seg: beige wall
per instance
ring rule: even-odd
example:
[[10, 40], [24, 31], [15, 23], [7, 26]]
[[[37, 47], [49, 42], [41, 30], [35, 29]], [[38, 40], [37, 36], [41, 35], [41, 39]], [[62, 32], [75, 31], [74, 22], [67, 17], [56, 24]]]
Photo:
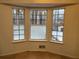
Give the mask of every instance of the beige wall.
[[[0, 8], [0, 19], [1, 17], [1, 12], [2, 10]], [[0, 34], [0, 41], [1, 41], [2, 35]], [[1, 53], [1, 43], [0, 45], [0, 55]], [[0, 27], [1, 27], [1, 21], [0, 23]], [[0, 31], [1, 34], [1, 28]], [[1, 4], [0, 6], [1, 8]]]
[[[77, 56], [79, 59], [79, 27], [78, 25], [77, 29], [78, 31], [77, 35], [78, 35], [77, 43], [76, 48], [77, 46], [76, 54], [77, 52]], [[77, 24], [79, 25], [79, 16], [78, 17], [79, 13], [79, 8], [78, 8], [77, 8], [76, 12], [78, 21]], [[76, 7], [79, 7], [79, 4], [78, 6]]]
[[[72, 57], [72, 56], [75, 57], [77, 53], [79, 53], [76, 49], [78, 49], [78, 47], [76, 47], [77, 45], [76, 44], [78, 43], [76, 41], [78, 40], [78, 25], [79, 25], [78, 21], [79, 22], [79, 20], [78, 20], [78, 15], [79, 15], [78, 11], [79, 12], [78, 8], [79, 9], [78, 7], [79, 5], [70, 6], [65, 8], [65, 25], [64, 26], [66, 27], [64, 28], [64, 45], [54, 44], [53, 43], [50, 43], [54, 45], [52, 46], [53, 48], [51, 48], [53, 52], [53, 51], [59, 53], [59, 54], [65, 54], [68, 55]], [[57, 49], [53, 49], [53, 48], [57, 48]], [[76, 51], [78, 52], [76, 53]], [[78, 42], [79, 43], [79, 42]], [[61, 51], [61, 52], [60, 51]]]
[[[6, 6], [6, 5], [0, 5], [1, 13], [0, 14], [1, 15], [1, 20], [0, 21], [1, 22], [1, 29], [0, 30], [1, 30], [1, 35], [2, 35], [2, 37], [0, 37], [1, 40], [0, 40], [0, 43], [1, 43], [1, 52], [3, 53], [1, 55], [6, 55], [6, 54], [10, 54], [11, 53], [12, 54], [12, 53], [16, 53], [16, 52], [29, 51], [29, 50], [37, 50], [37, 51], [40, 51], [41, 50], [42, 51], [43, 50], [44, 51], [44, 50], [47, 50], [47, 48], [46, 49], [40, 49], [38, 47], [39, 44], [44, 44], [47, 45], [48, 43], [47, 42], [31, 42], [31, 43], [27, 41], [24, 42], [20, 42], [20, 43], [13, 43], [12, 41], [14, 40], [12, 39], [12, 30], [14, 30], [12, 29], [12, 13], [11, 12], [12, 12], [12, 7], [11, 6]], [[27, 32], [24, 33], [29, 34]], [[27, 20], [27, 17], [26, 17], [26, 20]], [[26, 25], [26, 28], [28, 25]], [[28, 31], [29, 29], [27, 28]], [[25, 12], [27, 12], [26, 10]], [[26, 37], [28, 37], [27, 35]], [[28, 40], [25, 38], [26, 40]], [[1, 13], [3, 13], [1, 14]]]
[[[21, 51], [25, 49], [26, 48], [27, 50], [27, 47], [23, 47], [27, 45], [24, 45], [24, 43], [17, 44], [13, 44], [12, 41], [12, 32], [11, 34], [12, 30], [12, 18], [11, 14], [12, 16], [11, 11], [11, 7], [10, 6], [0, 5], [0, 8], [1, 12], [0, 10], [1, 14], [0, 12], [1, 18], [0, 17], [1, 21], [0, 19], [1, 26], [0, 31], [1, 29], [1, 36], [3, 37], [0, 38], [1, 40], [0, 39], [1, 50], [2, 54], [8, 54], [9, 52], [12, 53], [18, 51], [19, 48], [19, 51]], [[17, 48], [17, 46], [18, 46], [18, 47]]]
[[[25, 37], [28, 37], [24, 39], [28, 40], [24, 42], [14, 43], [12, 42], [13, 38], [12, 40], [12, 12], [11, 14], [12, 10], [12, 6], [2, 5], [0, 5], [0, 16], [1, 16], [0, 20], [1, 18], [0, 23], [0, 28], [1, 26], [0, 31], [0, 50], [1, 54], [0, 55], [4, 55], [11, 54], [19, 52], [28, 51], [48, 51], [50, 52], [59, 54], [67, 56], [75, 57], [79, 57], [79, 52], [78, 54], [79, 48], [79, 47], [76, 46], [79, 46], [75, 44], [79, 44], [78, 41], [78, 24], [79, 26], [78, 21], [79, 23], [78, 16], [79, 16], [77, 12], [79, 11], [79, 5], [69, 6], [70, 7], [65, 7], [65, 23], [64, 27], [65, 25], [64, 34], [64, 44], [60, 44], [52, 43], [49, 42], [50, 40], [51, 38], [50, 39], [51, 35], [50, 37], [51, 31], [51, 26], [50, 21], [51, 23], [51, 17], [50, 12], [51, 14], [50, 7], [48, 11], [49, 11], [48, 16], [48, 24], [50, 24], [46, 26], [48, 26], [47, 29], [47, 34], [48, 32], [47, 36], [47, 40], [49, 40], [49, 41], [45, 42], [38, 42], [28, 41], [29, 34], [29, 28], [26, 27], [30, 26], [29, 23], [29, 18], [26, 17], [30, 17], [28, 15], [29, 10], [27, 9], [25, 9], [26, 19], [25, 18], [26, 28], [25, 30], [27, 31], [24, 33], [28, 34], [28, 36]], [[46, 45], [46, 48], [45, 49], [41, 49], [37, 47], [40, 45]]]

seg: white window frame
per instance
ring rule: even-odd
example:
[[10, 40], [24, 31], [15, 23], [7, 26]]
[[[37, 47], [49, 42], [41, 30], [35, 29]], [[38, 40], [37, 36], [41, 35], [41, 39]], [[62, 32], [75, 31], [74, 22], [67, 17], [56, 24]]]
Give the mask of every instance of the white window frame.
[[[52, 19], [52, 23], [53, 25], [52, 25], [52, 39], [51, 42], [55, 42], [55, 43], [63, 43], [63, 40], [64, 40], [64, 20], [66, 19], [64, 17], [65, 12], [63, 12], [64, 14], [61, 14], [59, 13], [59, 10], [63, 9], [64, 11], [66, 10], [64, 8], [55, 8], [55, 9], [53, 9], [53, 14], [52, 14], [52, 17], [53, 17]], [[59, 17], [59, 15], [63, 15], [63, 19], [61, 18], [61, 20], [63, 20], [63, 26], [60, 27], [63, 28], [63, 30], [61, 31], [61, 29], [58, 28], [58, 30], [57, 31], [60, 31], [59, 33], [61, 32], [62, 33], [62, 36], [61, 37], [62, 37], [62, 40], [59, 39], [57, 39], [59, 35], [61, 35], [61, 34], [58, 35], [58, 33], [56, 34], [54, 30], [54, 20], [58, 20], [58, 18], [57, 17]], [[54, 14], [54, 10], [58, 10], [58, 15], [57, 14]], [[55, 35], [53, 33], [55, 33], [57, 36], [55, 38], [53, 38]], [[54, 16], [55, 16], [55, 19], [54, 19]], [[56, 17], [56, 16], [58, 16]], [[56, 19], [57, 18], [57, 19]], [[58, 21], [57, 21], [58, 22]], [[58, 27], [58, 26], [57, 26]], [[63, 31], [63, 32], [62, 32]]]
[[[25, 33], [24, 33], [25, 31], [24, 29], [25, 29], [25, 24], [24, 21], [25, 21], [25, 15], [24, 15], [25, 14], [24, 11], [25, 11], [24, 8], [21, 7], [14, 7], [14, 8], [12, 8], [12, 16], [13, 16], [13, 41], [21, 41], [25, 39]], [[19, 24], [17, 24], [16, 28], [15, 28], [15, 24], [14, 23], [16, 21], [16, 23], [19, 23]], [[14, 9], [16, 10], [14, 14]], [[16, 35], [17, 35], [17, 38], [16, 38]], [[22, 27], [24, 27], [22, 28]], [[21, 33], [21, 32], [23, 32]], [[15, 14], [16, 13], [16, 14]], [[20, 19], [19, 19], [20, 18]], [[15, 21], [14, 21], [15, 20]], [[16, 20], [17, 20], [17, 21]], [[21, 25], [22, 25], [22, 26]], [[15, 30], [16, 30], [16, 31]], [[23, 37], [22, 37], [23, 36]]]
[[[31, 29], [30, 29], [30, 41], [46, 41], [47, 31], [45, 35], [45, 38], [44, 39], [39, 39], [38, 37], [37, 39], [33, 39], [31, 38]], [[47, 9], [30, 9], [30, 12], [31, 10], [46, 10], [46, 13], [48, 12]], [[45, 26], [47, 30], [46, 21], [47, 21], [47, 14], [45, 15], [46, 16], [46, 19], [45, 19]], [[31, 21], [30, 21], [30, 24], [31, 24]], [[36, 24], [39, 25], [39, 24]], [[35, 24], [35, 22], [34, 23]], [[31, 20], [31, 19], [30, 20]], [[37, 23], [38, 23], [38, 22]], [[31, 26], [30, 27], [31, 27]], [[45, 31], [46, 31], [46, 30]]]

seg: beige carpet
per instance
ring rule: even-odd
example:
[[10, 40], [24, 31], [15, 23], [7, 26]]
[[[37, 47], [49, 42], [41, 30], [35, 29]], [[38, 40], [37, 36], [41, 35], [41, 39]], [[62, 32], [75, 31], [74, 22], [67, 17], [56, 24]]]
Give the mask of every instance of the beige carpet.
[[32, 52], [25, 52], [12, 55], [11, 55], [0, 57], [0, 59], [72, 59], [67, 57], [66, 57], [55, 54], [50, 53], [46, 52], [38, 52], [40, 51], [37, 52], [33, 51], [35, 52], [30, 51]]

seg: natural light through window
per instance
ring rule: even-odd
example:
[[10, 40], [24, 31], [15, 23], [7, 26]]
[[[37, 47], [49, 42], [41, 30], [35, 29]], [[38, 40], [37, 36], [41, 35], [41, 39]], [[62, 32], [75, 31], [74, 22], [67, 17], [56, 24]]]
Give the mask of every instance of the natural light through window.
[[52, 24], [52, 37], [53, 41], [63, 42], [63, 38], [64, 26], [64, 9], [61, 9], [57, 8], [59, 9], [54, 9], [53, 12], [53, 16], [52, 16], [53, 18], [52, 21], [53, 19]]
[[46, 37], [46, 25], [47, 15], [47, 11], [45, 10], [38, 9], [40, 10], [36, 9], [32, 9], [34, 10], [30, 10], [30, 17], [31, 29], [31, 39], [45, 39]]
[[14, 8], [12, 9], [13, 17], [13, 39], [16, 40], [20, 40], [24, 39], [24, 9], [20, 8]]

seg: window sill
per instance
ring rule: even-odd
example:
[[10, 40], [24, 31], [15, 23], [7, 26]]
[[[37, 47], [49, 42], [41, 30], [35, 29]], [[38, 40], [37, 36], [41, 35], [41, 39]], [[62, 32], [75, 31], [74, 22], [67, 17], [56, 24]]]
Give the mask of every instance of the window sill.
[[37, 39], [39, 40], [35, 39], [31, 39], [28, 41], [32, 41], [36, 42], [35, 41], [39, 42], [48, 41], [44, 39], [44, 40]]
[[27, 40], [14, 40], [11, 42], [16, 43], [25, 42]]
[[49, 42], [58, 44], [62, 44], [64, 43], [60, 41], [56, 41], [52, 40]]

